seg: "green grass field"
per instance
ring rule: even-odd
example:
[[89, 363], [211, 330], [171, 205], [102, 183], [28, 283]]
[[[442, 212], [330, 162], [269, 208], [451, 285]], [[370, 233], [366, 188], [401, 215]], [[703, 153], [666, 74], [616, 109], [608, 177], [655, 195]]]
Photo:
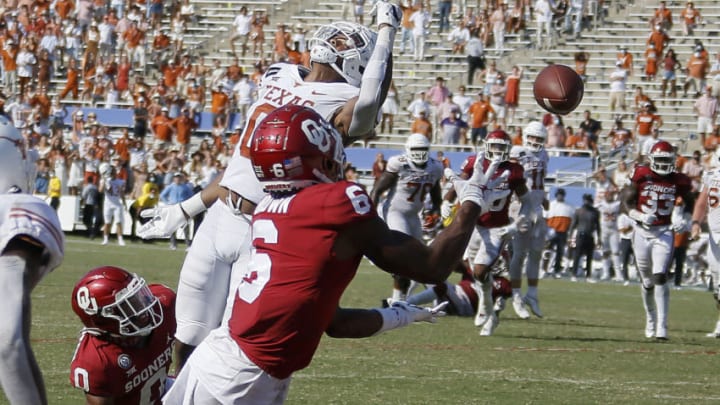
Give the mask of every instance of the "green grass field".
[[[708, 292], [690, 289], [671, 292], [670, 341], [662, 343], [644, 339], [644, 317], [638, 285], [572, 283], [566, 280], [542, 281], [540, 295], [545, 319], [519, 320], [510, 307], [502, 313], [500, 325], [492, 338], [481, 338], [469, 318], [445, 317], [436, 324], [414, 325], [373, 338], [360, 340], [323, 339], [310, 367], [295, 374], [287, 404], [636, 404], [719, 403], [720, 397], [717, 356], [720, 341], [704, 337], [715, 324], [716, 312]], [[70, 236], [67, 240], [65, 263], [41, 283], [33, 297], [33, 346], [43, 372], [51, 404], [83, 404], [82, 393], [70, 387], [67, 372], [81, 325], [70, 308], [70, 292], [76, 280], [88, 270], [99, 265], [112, 264], [137, 272], [151, 282], [163, 282], [175, 288], [184, 250], [170, 251], [166, 243], [100, 246], [99, 242]], [[343, 298], [345, 307], [375, 307], [390, 291], [390, 277], [365, 262]], [[0, 395], [0, 403], [8, 403]]]

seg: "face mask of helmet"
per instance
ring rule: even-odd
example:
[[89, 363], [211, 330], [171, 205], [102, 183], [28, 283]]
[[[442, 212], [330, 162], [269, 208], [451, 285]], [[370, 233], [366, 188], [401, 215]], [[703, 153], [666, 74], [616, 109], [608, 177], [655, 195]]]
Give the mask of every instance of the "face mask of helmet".
[[115, 303], [103, 307], [100, 314], [105, 317], [117, 320], [120, 324], [119, 329], [120, 334], [126, 336], [146, 336], [155, 328], [161, 324], [163, 319], [163, 312], [158, 298], [154, 296], [146, 284], [144, 279], [135, 276], [125, 289], [118, 292], [115, 297]]
[[661, 175], [665, 175], [669, 174], [673, 172], [675, 168], [675, 157], [668, 154], [656, 155], [651, 155], [651, 169], [656, 173]]
[[377, 34], [363, 26], [359, 24], [344, 22], [338, 22], [320, 27], [313, 37], [309, 42], [310, 58], [312, 62], [328, 64], [351, 85], [359, 87], [361, 79], [375, 45]]
[[506, 161], [509, 156], [509, 145], [496, 141], [489, 140], [491, 141], [486, 142], [486, 155], [488, 159], [495, 162], [499, 162]]

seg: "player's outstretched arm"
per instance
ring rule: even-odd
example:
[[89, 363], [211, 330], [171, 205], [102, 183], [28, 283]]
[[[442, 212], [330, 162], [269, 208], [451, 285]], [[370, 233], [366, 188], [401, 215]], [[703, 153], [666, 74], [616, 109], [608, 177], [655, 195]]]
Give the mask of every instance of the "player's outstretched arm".
[[343, 126], [346, 130], [345, 138], [348, 142], [367, 136], [375, 128], [379, 110], [386, 97], [392, 77], [392, 51], [395, 35], [402, 19], [402, 11], [399, 6], [384, 0], [376, 2], [373, 12], [377, 14], [378, 30], [377, 40], [372, 54], [363, 74], [359, 94], [353, 103], [348, 103], [341, 113], [345, 120]]
[[422, 322], [435, 323], [437, 317], [446, 316], [444, 309], [448, 303], [444, 302], [433, 308], [425, 308], [411, 305], [401, 301], [397, 301], [387, 308], [365, 309], [350, 309], [338, 308], [332, 321], [325, 334], [334, 338], [366, 338], [390, 330], [400, 328], [416, 322]]
[[188, 221], [197, 215], [205, 211], [219, 198], [223, 191], [219, 185], [223, 174], [221, 173], [203, 190], [182, 203], [169, 205], [143, 210], [139, 215], [144, 218], [151, 218], [148, 222], [139, 227], [137, 231], [138, 236], [144, 239], [165, 238], [171, 236], [173, 233], [187, 225]]
[[2, 300], [0, 307], [0, 317], [3, 321], [3, 325], [0, 329], [0, 384], [11, 404], [47, 404], [43, 379], [31, 348], [30, 343], [31, 308], [30, 299], [31, 290], [28, 284], [36, 283], [26, 281], [39, 279], [40, 269], [33, 265], [34, 260], [27, 251], [20, 249], [7, 248], [0, 257], [0, 296]]
[[398, 174], [385, 171], [381, 175], [377, 182], [371, 191], [370, 195], [371, 199], [376, 206], [379, 202], [383, 194], [388, 190], [395, 186], [397, 182], [398, 178]]

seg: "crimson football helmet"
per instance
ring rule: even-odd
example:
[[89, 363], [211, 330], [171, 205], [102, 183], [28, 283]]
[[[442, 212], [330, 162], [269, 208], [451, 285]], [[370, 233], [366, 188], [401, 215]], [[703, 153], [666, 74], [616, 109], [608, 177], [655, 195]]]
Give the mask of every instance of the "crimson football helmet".
[[544, 147], [545, 142], [547, 138], [547, 130], [541, 122], [537, 121], [531, 121], [523, 130], [523, 141], [525, 147], [529, 150], [536, 153], [541, 151]]
[[113, 335], [130, 336], [147, 336], [150, 332], [161, 324], [163, 320], [163, 313], [161, 304], [158, 298], [151, 292], [144, 279], [118, 267], [104, 266], [92, 270], [82, 277], [73, 289], [71, 301], [73, 310], [77, 315], [90, 333], [98, 334], [109, 333]]
[[313, 62], [328, 64], [351, 85], [359, 87], [363, 73], [368, 64], [377, 40], [377, 34], [361, 24], [349, 22], [335, 22], [320, 27], [309, 41], [310, 59]]
[[288, 104], [273, 111], [258, 124], [253, 134], [250, 157], [256, 176], [264, 185], [266, 191], [295, 191], [320, 182], [332, 182], [342, 179], [345, 155], [340, 134], [324, 119], [315, 111], [307, 107]]
[[509, 155], [512, 145], [509, 135], [504, 130], [495, 130], [488, 134], [485, 140], [485, 156], [491, 161], [501, 162], [509, 160]]
[[666, 141], [660, 141], [655, 143], [650, 150], [648, 157], [650, 162], [650, 167], [653, 172], [660, 175], [667, 175], [671, 173], [675, 170], [675, 165], [676, 155], [673, 146]]

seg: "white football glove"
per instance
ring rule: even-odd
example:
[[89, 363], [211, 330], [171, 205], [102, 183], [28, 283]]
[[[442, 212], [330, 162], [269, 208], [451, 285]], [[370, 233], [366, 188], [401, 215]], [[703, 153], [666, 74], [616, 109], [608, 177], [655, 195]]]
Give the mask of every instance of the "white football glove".
[[144, 210], [139, 214], [143, 218], [150, 218], [150, 221], [142, 225], [137, 231], [138, 236], [144, 239], [165, 238], [169, 237], [178, 230], [187, 225], [189, 220], [207, 209], [202, 201], [201, 193], [196, 193], [193, 197], [180, 203], [167, 206]]
[[657, 220], [657, 215], [650, 213], [644, 213], [636, 209], [632, 209], [628, 214], [630, 218], [643, 225], [650, 226]]
[[443, 200], [441, 204], [440, 210], [441, 212], [441, 218], [444, 220], [448, 218], [452, 215], [452, 209], [454, 205], [454, 204], [447, 200]]
[[407, 318], [407, 324], [418, 322], [423, 322], [434, 323], [437, 321], [437, 317], [442, 317], [446, 315], [445, 309], [449, 303], [447, 300], [432, 308], [425, 308], [409, 304], [404, 301], [394, 301], [390, 307], [402, 313], [402, 316]]
[[484, 172], [483, 169], [484, 155], [478, 153], [473, 170], [473, 174], [468, 180], [464, 182], [456, 180], [453, 183], [458, 194], [460, 202], [468, 201], [472, 202], [481, 207], [481, 212], [484, 213], [498, 200], [506, 198], [511, 192], [511, 189], [499, 190], [494, 190], [498, 185], [507, 180], [509, 173], [507, 170], [495, 178], [493, 177], [500, 162], [491, 162], [488, 167]]
[[521, 215], [515, 221], [508, 225], [498, 229], [502, 237], [510, 237], [517, 233], [526, 233], [530, 229], [531, 223], [530, 219], [528, 217]]
[[377, 15], [378, 30], [383, 24], [388, 24], [397, 30], [400, 27], [400, 23], [402, 19], [402, 9], [397, 5], [385, 0], [379, 0], [374, 6], [369, 15]]

